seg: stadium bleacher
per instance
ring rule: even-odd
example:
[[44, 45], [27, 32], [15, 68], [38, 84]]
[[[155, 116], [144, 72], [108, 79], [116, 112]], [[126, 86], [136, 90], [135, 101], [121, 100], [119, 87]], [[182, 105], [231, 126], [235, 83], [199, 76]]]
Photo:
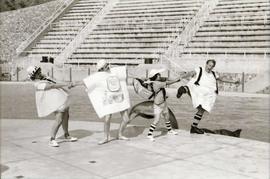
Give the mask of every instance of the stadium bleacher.
[[88, 36], [78, 49], [77, 48], [68, 61], [68, 63], [91, 63], [91, 60], [94, 64], [99, 59], [108, 59], [111, 63], [120, 64], [118, 63], [127, 64], [151, 63], [159, 59], [160, 54], [166, 50], [168, 46], [181, 32], [190, 19], [194, 16], [203, 3], [202, 1], [194, 0], [189, 1], [185, 0], [166, 0], [168, 1], [160, 0], [120, 0], [114, 7]]
[[196, 33], [185, 49], [184, 52], [183, 57], [187, 57], [188, 54], [194, 57], [201, 55], [206, 55], [215, 57], [217, 55], [255, 55], [258, 57], [263, 57], [269, 55], [270, 51], [270, 41], [269, 37], [270, 33], [270, 24], [269, 22], [270, 16], [269, 12], [270, 8], [270, 2], [267, 0], [220, 0], [208, 18]]
[[66, 11], [63, 15], [59, 17], [50, 25], [50, 29], [46, 32], [28, 52], [30, 57], [41, 56], [39, 55], [58, 56], [61, 52], [76, 36], [95, 15], [106, 5], [107, 1], [105, 0], [78, 0], [68, 9]]

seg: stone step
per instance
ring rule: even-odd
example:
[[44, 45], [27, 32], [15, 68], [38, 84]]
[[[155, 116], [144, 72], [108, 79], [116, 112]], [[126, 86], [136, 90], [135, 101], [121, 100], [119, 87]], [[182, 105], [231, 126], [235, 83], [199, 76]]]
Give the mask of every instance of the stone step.
[[256, 3], [252, 2], [254, 3], [237, 4], [230, 4], [221, 6], [218, 4], [215, 8], [215, 10], [224, 9], [232, 9], [237, 8], [235, 9], [240, 8], [247, 8], [257, 6], [269, 6], [269, 2], [254, 2]]
[[62, 17], [58, 20], [63, 21], [69, 21], [67, 20], [76, 21], [82, 21], [86, 22], [90, 21], [93, 17], [94, 16], [84, 16], [86, 17], [78, 16], [72, 16], [68, 17], [64, 16]]
[[191, 52], [192, 53], [207, 53], [222, 54], [226, 54], [224, 53], [230, 54], [228, 53], [237, 54], [245, 54], [243, 53], [250, 54], [266, 54], [264, 53], [270, 54], [270, 52], [269, 48], [212, 48], [214, 47], [208, 48], [209, 47], [204, 48], [200, 47], [200, 48], [187, 47], [184, 53], [188, 53], [187, 54]]
[[74, 20], [70, 19], [59, 19], [55, 22], [54, 23], [54, 24], [58, 23], [56, 24], [70, 25], [79, 26], [84, 25], [82, 26], [86, 25], [87, 22], [88, 24], [89, 20], [90, 19], [84, 20], [79, 20], [75, 19], [77, 20], [73, 19]]
[[146, 48], [142, 47], [134, 48], [127, 47], [121, 48], [107, 48], [103, 47], [105, 48], [86, 48], [82, 49], [80, 48], [76, 49], [74, 53], [72, 54], [122, 54], [120, 53], [127, 54], [141, 54], [139, 53], [146, 54], [150, 54], [154, 53], [163, 52], [164, 50], [164, 48]]
[[122, 29], [118, 30], [118, 29], [105, 30], [101, 30], [97, 29], [90, 34], [92, 35], [97, 35], [110, 34], [114, 35], [119, 34], [149, 34], [164, 33], [166, 34], [174, 32], [175, 33], [181, 33], [182, 29], [183, 31], [183, 26], [182, 28], [168, 29], [136, 29], [132, 30], [126, 29], [128, 30]]
[[173, 8], [171, 9], [178, 8], [185, 9], [194, 8], [198, 8], [203, 4], [198, 2], [198, 3], [187, 4], [179, 3], [167, 4], [163, 4], [159, 5], [153, 4], [150, 6], [134, 7], [122, 7], [116, 6], [109, 12], [118, 12], [133, 11], [131, 12], [140, 11], [144, 11], [151, 10], [162, 9]]
[[89, 54], [79, 54], [73, 53], [70, 59], [92, 59], [90, 58], [99, 59], [104, 59], [109, 58], [120, 59], [124, 58], [141, 59], [146, 58], [157, 59], [159, 58], [159, 54], [153, 54], [155, 53], [150, 54], [146, 54], [140, 53], [139, 54], [135, 53], [123, 53], [117, 54], [101, 53], [93, 54], [95, 53]]
[[188, 44], [188, 47], [205, 48], [209, 47], [218, 48], [223, 48], [221, 47], [228, 48], [247, 48], [247, 47], [270, 48], [270, 38], [269, 41], [259, 42], [230, 42], [203, 42], [193, 42], [193, 41]]
[[220, 27], [215, 26], [209, 27], [211, 26], [204, 26], [200, 27], [199, 32], [211, 32], [220, 31], [218, 32], [225, 31], [227, 32], [232, 31], [253, 31], [266, 30], [270, 30], [270, 25], [266, 25], [263, 24], [261, 25], [242, 26], [218, 26]]
[[101, 8], [97, 8], [95, 9], [72, 9], [67, 12], [67, 14], [76, 14], [79, 13], [77, 14], [82, 13], [96, 13], [100, 11], [100, 9], [103, 9]]
[[256, 7], [248, 8], [244, 8], [228, 9], [220, 9], [212, 11], [211, 14], [220, 14], [224, 13], [228, 14], [235, 13], [241, 13], [246, 12], [250, 13], [253, 12], [268, 11], [270, 10], [270, 7], [266, 6], [264, 7], [259, 7], [261, 8]]
[[96, 48], [163, 48], [168, 47], [169, 44], [165, 43], [124, 43], [118, 42], [120, 43], [94, 43], [88, 44], [90, 43], [85, 43], [81, 44], [80, 49], [89, 48], [87, 49]]
[[270, 19], [270, 17], [269, 16], [265, 16], [261, 14], [259, 14], [255, 15], [257, 14], [250, 16], [237, 16], [233, 17], [229, 16], [227, 17], [223, 17], [211, 16], [211, 18], [208, 18], [205, 22], [205, 23], [216, 22], [226, 23], [227, 22], [231, 22], [248, 21], [252, 21], [261, 20]]
[[211, 42], [242, 42], [257, 42], [264, 41], [262, 42], [269, 41], [269, 40], [267, 35], [263, 36], [243, 36], [245, 37], [239, 36], [235, 36], [213, 37], [212, 36], [208, 38], [206, 37], [202, 37], [194, 36], [192, 40], [192, 41], [197, 42], [197, 41], [206, 42], [204, 41]]
[[198, 10], [200, 6], [196, 7], [188, 7], [190, 8], [177, 7], [171, 8], [173, 7], [166, 8], [162, 7], [154, 9], [148, 9], [132, 10], [124, 10], [126, 11], [120, 10], [110, 11], [109, 16], [114, 15], [122, 15], [129, 14], [127, 15], [136, 14], [143, 14], [154, 13], [171, 12], [179, 12], [194, 11], [198, 11]]
[[142, 17], [140, 18], [149, 17], [158, 17], [162, 16], [160, 17], [167, 16], [175, 16], [188, 15], [186, 16], [190, 15], [193, 16], [195, 15], [195, 11], [185, 11], [181, 12], [177, 11], [175, 12], [168, 12], [160, 13], [158, 12], [154, 13], [138, 14], [130, 14], [114, 15], [110, 15], [110, 14], [105, 17], [105, 19], [109, 19], [124, 18], [135, 18]]
[[101, 6], [89, 6], [91, 7], [85, 6], [75, 6], [71, 7], [69, 11], [81, 11], [88, 10], [86, 11], [92, 10], [96, 11], [101, 9], [105, 6], [103, 5], [99, 5]]
[[102, 44], [107, 43], [105, 44], [110, 44], [117, 43], [115, 44], [122, 43], [171, 43], [171, 41], [166, 38], [122, 38], [116, 39], [118, 38], [103, 39], [99, 39], [89, 38], [84, 41], [84, 44]]
[[51, 36], [55, 36], [59, 35], [60, 36], [67, 36], [65, 35], [70, 36], [74, 36], [78, 34], [78, 32], [74, 31], [76, 32], [72, 31], [50, 31], [46, 33], [47, 35]]
[[40, 42], [36, 44], [34, 48], [43, 48], [47, 49], [56, 48], [61, 48], [61, 49], [65, 47], [67, 44], [68, 43], [42, 43]]
[[146, 34], [118, 34], [112, 35], [108, 34], [96, 35], [91, 35], [86, 38], [90, 38], [92, 39], [94, 38], [99, 39], [97, 38], [102, 39], [121, 39], [138, 38], [173, 38], [171, 37], [175, 38], [179, 33], [175, 33], [173, 32], [171, 33], [160, 33], [156, 34], [158, 33], [150, 34], [152, 33]]
[[[172, 0], [168, 1], [164, 0], [157, 0], [153, 1], [125, 1], [119, 2], [115, 5], [118, 7], [132, 7], [147, 6], [169, 4], [178, 3], [187, 4], [191, 4], [196, 3], [199, 1], [193, 0], [179, 0], [181, 1], [177, 0]], [[202, 2], [203, 1], [201, 1], [198, 2]]]
[[230, 32], [232, 31], [226, 32], [198, 32], [197, 31], [196, 36], [201, 36], [199, 37], [206, 36], [210, 37], [213, 36], [222, 36], [220, 37], [227, 36], [254, 36], [258, 35], [259, 36], [264, 35], [262, 36], [269, 35], [270, 35], [270, 31], [268, 30], [259, 30], [257, 31], [234, 31]]
[[107, 22], [108, 23], [114, 23], [119, 22], [123, 23], [132, 22], [132, 23], [139, 22], [146, 22], [151, 21], [149, 22], [156, 21], [154, 22], [158, 21], [163, 22], [161, 21], [173, 20], [177, 19], [178, 20], [189, 20], [195, 16], [193, 15], [185, 15], [183, 16], [156, 16], [144, 18], [138, 17], [128, 18], [130, 17], [122, 18], [112, 18], [105, 16], [101, 23], [102, 24]]
[[144, 24], [146, 25], [136, 26], [104, 26], [100, 27], [100, 26], [96, 29], [93, 30], [96, 31], [113, 31], [117, 30], [122, 31], [129, 31], [136, 32], [134, 31], [138, 30], [142, 31], [150, 29], [157, 30], [164, 30], [166, 29], [170, 31], [174, 31], [180, 29], [182, 30], [184, 27], [184, 25], [180, 24], [164, 24], [148, 25]]
[[76, 33], [82, 28], [80, 27], [67, 27], [59, 26], [61, 27], [57, 26], [59, 27], [53, 27], [49, 30], [52, 32], [63, 32]]
[[93, 30], [98, 30], [115, 29], [126, 29], [124, 30], [131, 29], [147, 29], [151, 28], [155, 29], [168, 28], [175, 28], [184, 27], [187, 22], [188, 21], [172, 21], [168, 22], [166, 21], [165, 23], [163, 22], [139, 23], [132, 23], [124, 24], [122, 23], [98, 25], [96, 29]]
[[70, 58], [64, 63], [69, 64], [95, 64], [101, 59], [105, 59], [111, 64], [118, 64], [116, 65], [123, 64], [136, 65], [144, 63], [144, 59], [140, 59], [127, 57], [94, 57], [88, 57], [86, 58]]
[[216, 22], [206, 22], [202, 25], [205, 27], [220, 26], [218, 27], [229, 26], [245, 26], [262, 25], [269, 25], [270, 23], [269, 21], [261, 20], [262, 19], [258, 19], [256, 20], [252, 20], [248, 21], [250, 20], [238, 21], [226, 21], [222, 22], [224, 21]]
[[266, 0], [257, 0], [259, 1], [253, 0], [239, 0], [241, 1], [237, 0], [233, 0], [235, 1], [222, 1], [218, 3], [218, 6], [229, 5], [233, 5], [248, 4], [255, 4], [259, 2], [269, 2]]
[[46, 35], [42, 37], [44, 41], [45, 40], [54, 40], [65, 41], [69, 41], [74, 39], [74, 36], [50, 36]]
[[70, 40], [60, 39], [43, 39], [43, 38], [39, 40], [40, 41], [36, 43], [38, 44], [68, 44]]
[[82, 16], [80, 17], [91, 16], [92, 17], [96, 15], [96, 14], [94, 11], [93, 13], [89, 12], [78, 12], [74, 13], [69, 13], [63, 14], [65, 15], [61, 17], [73, 17]]
[[228, 13], [224, 13], [214, 14], [210, 13], [211, 18], [216, 19], [225, 18], [223, 19], [230, 18], [234, 18], [245, 19], [249, 19], [250, 17], [259, 16], [263, 17], [265, 16], [269, 16], [269, 12], [267, 11], [257, 11], [255, 12], [242, 12]]
[[46, 48], [40, 48], [34, 47], [32, 48], [31, 49], [31, 53], [41, 53], [39, 54], [46, 53], [52, 53], [57, 54], [61, 52], [62, 50], [62, 48], [58, 47], [60, 48], [48, 48], [44, 49]]

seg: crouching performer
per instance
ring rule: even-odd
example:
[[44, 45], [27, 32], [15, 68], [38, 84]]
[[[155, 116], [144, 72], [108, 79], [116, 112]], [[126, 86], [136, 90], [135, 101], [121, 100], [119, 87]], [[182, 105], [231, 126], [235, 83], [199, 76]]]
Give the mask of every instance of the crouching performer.
[[153, 106], [154, 112], [154, 120], [149, 129], [148, 136], [147, 136], [151, 141], [155, 141], [154, 136], [153, 138], [153, 133], [156, 127], [159, 122], [161, 117], [164, 117], [165, 122], [168, 132], [168, 134], [172, 134], [176, 135], [178, 133], [172, 129], [171, 124], [169, 118], [169, 112], [166, 100], [167, 99], [165, 87], [172, 84], [177, 82], [180, 81], [180, 78], [177, 79], [172, 81], [161, 81], [161, 73], [165, 71], [165, 69], [152, 69], [149, 73], [149, 80], [144, 82], [149, 84], [152, 89], [153, 93], [153, 98], [154, 102]]
[[[56, 140], [56, 135], [61, 124], [64, 132], [65, 141], [73, 142], [78, 140], [74, 137], [69, 136], [68, 126], [69, 116], [69, 96], [68, 91], [72, 86], [72, 84], [59, 84], [43, 75], [40, 67], [35, 66], [31, 66], [27, 68], [27, 72], [30, 79], [35, 82], [34, 87], [35, 85], [35, 91], [37, 112], [39, 117], [44, 117], [49, 115], [54, 112], [55, 116], [55, 121], [52, 127], [51, 132], [51, 137], [49, 142], [49, 146], [56, 147], [60, 146]], [[63, 87], [69, 88], [67, 89]]]
[[231, 81], [220, 78], [213, 70], [216, 64], [216, 60], [211, 59], [206, 62], [206, 64], [204, 68], [200, 67], [195, 69], [195, 70], [190, 72], [183, 76], [182, 77], [182, 78], [186, 78], [192, 76], [192, 79], [188, 82], [186, 86], [181, 86], [178, 90], [177, 94], [177, 98], [180, 98], [183, 94], [187, 93], [191, 97], [193, 105], [193, 107], [197, 109], [197, 111], [193, 119], [193, 122], [191, 126], [190, 133], [204, 134], [203, 133], [205, 132], [201, 129], [197, 127], [202, 118], [205, 111], [209, 112], [210, 113], [215, 103], [218, 92], [218, 88], [217, 81], [220, 81], [230, 83], [238, 84], [240, 82], [238, 81]]

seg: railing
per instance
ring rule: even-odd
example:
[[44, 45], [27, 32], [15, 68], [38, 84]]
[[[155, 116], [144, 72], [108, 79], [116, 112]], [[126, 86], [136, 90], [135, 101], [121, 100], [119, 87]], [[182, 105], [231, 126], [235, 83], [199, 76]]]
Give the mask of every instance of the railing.
[[37, 30], [32, 33], [32, 35], [19, 46], [16, 50], [17, 54], [19, 55], [23, 53], [27, 48], [42, 32], [47, 29], [50, 25], [65, 9], [72, 4], [74, 0], [62, 0], [56, 8], [56, 9], [52, 16], [49, 17]]

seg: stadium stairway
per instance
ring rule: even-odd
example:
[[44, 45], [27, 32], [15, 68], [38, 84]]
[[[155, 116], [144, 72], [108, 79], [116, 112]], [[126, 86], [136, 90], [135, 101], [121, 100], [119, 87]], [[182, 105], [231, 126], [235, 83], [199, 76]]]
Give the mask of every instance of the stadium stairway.
[[38, 37], [34, 38], [27, 48], [22, 53], [26, 55], [31, 58], [38, 58], [42, 56], [48, 56], [55, 57], [59, 55], [65, 48], [80, 32], [97, 13], [107, 4], [107, 0], [72, 0], [72, 2], [60, 13], [48, 24], [48, 28], [44, 29]]

